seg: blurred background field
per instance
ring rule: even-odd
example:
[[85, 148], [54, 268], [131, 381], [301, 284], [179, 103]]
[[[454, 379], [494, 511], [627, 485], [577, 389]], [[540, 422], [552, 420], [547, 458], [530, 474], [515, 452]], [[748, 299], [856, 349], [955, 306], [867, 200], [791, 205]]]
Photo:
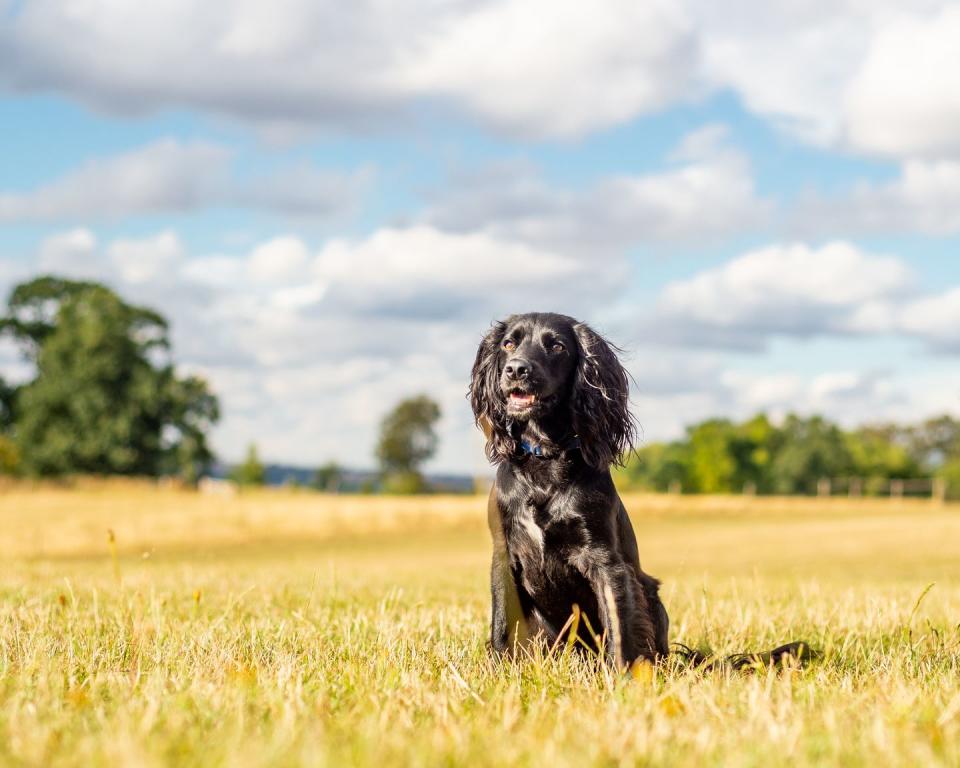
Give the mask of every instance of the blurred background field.
[[806, 670], [739, 675], [690, 671], [675, 663], [646, 680], [617, 680], [588, 660], [564, 657], [498, 665], [485, 655], [489, 547], [483, 496], [367, 497], [272, 489], [220, 496], [116, 480], [64, 489], [13, 485], [0, 494], [0, 764], [361, 765], [615, 765], [960, 764], [960, 506], [920, 500], [627, 495], [646, 569], [660, 577], [673, 624], [672, 639], [729, 653], [805, 638], [825, 653]]

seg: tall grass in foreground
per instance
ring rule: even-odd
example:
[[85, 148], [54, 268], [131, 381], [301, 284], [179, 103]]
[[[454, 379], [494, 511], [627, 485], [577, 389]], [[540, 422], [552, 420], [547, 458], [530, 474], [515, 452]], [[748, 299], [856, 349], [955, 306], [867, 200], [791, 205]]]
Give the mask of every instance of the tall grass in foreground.
[[[647, 680], [622, 679], [578, 654], [535, 655], [521, 663], [496, 662], [485, 653], [488, 551], [481, 500], [372, 501], [352, 519], [337, 500], [270, 494], [228, 500], [133, 490], [120, 493], [21, 493], [0, 498], [0, 763], [14, 765], [692, 765], [960, 765], [960, 509], [906, 504], [792, 505], [773, 500], [728, 506], [725, 500], [699, 500], [657, 510], [663, 499], [630, 499], [645, 566], [663, 579], [673, 638], [726, 653], [767, 648], [786, 640], [805, 639], [823, 651], [823, 659], [803, 669], [757, 673], [698, 672], [673, 662]], [[112, 558], [107, 527], [115, 531], [116, 559]]]

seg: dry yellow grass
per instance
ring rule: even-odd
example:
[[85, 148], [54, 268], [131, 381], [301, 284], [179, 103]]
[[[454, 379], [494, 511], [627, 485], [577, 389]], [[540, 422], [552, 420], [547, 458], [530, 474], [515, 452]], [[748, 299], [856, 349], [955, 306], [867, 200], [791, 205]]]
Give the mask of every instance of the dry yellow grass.
[[266, 491], [225, 498], [118, 483], [71, 490], [13, 488], [0, 492], [0, 764], [345, 765], [960, 765], [960, 508], [919, 502], [628, 496], [646, 568], [662, 578], [675, 639], [729, 653], [804, 637], [825, 651], [822, 659], [804, 670], [746, 675], [689, 671], [677, 663], [640, 682], [613, 676], [590, 660], [564, 656], [503, 665], [485, 654], [488, 544], [483, 500], [477, 497], [377, 498]]

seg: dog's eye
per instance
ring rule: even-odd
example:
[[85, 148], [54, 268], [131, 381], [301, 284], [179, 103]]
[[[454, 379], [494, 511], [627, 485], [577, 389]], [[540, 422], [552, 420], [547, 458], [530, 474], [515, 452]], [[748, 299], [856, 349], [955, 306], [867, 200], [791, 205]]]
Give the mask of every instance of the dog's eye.
[[509, 339], [503, 342], [503, 348], [508, 351], [513, 351], [516, 347], [516, 343], [512, 340]]
[[565, 350], [565, 346], [560, 342], [556, 342], [552, 344], [551, 349], [552, 351], [557, 353], [561, 352]]

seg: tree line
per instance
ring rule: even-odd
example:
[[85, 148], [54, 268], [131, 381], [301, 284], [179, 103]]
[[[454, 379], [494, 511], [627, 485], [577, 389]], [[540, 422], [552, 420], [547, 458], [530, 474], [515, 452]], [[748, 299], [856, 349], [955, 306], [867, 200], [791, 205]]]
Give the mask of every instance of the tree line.
[[892, 481], [920, 478], [936, 478], [945, 483], [948, 494], [960, 497], [960, 420], [945, 415], [912, 425], [880, 424], [847, 430], [820, 416], [803, 417], [792, 413], [778, 424], [761, 414], [742, 422], [714, 418], [688, 427], [683, 439], [641, 447], [618, 473], [618, 480], [624, 488], [660, 491], [678, 490], [693, 493], [815, 494], [822, 480], [853, 482], [858, 492], [873, 494], [884, 492]]
[[[221, 415], [218, 400], [201, 377], [178, 375], [173, 359], [168, 324], [157, 311], [128, 303], [103, 284], [45, 275], [16, 286], [9, 296], [6, 312], [0, 316], [0, 337], [18, 347], [32, 375], [15, 385], [0, 379], [0, 473], [34, 477], [56, 477], [82, 474], [178, 477], [190, 484], [209, 471], [214, 458], [207, 437]], [[649, 444], [627, 458], [616, 479], [622, 488], [705, 493], [813, 494], [825, 479], [858, 478], [858, 492], [880, 492], [892, 480], [939, 477], [953, 496], [960, 496], [960, 421], [946, 415], [913, 425], [882, 424], [847, 430], [821, 417], [790, 415], [778, 424], [761, 414], [742, 422], [713, 418], [689, 427], [681, 441]], [[380, 472], [365, 491], [412, 493], [429, 490], [421, 468], [436, 452], [439, 406], [425, 395], [404, 399], [384, 416], [375, 450]], [[240, 485], [263, 485], [266, 470], [252, 444], [244, 461], [232, 469], [232, 478]], [[313, 484], [319, 490], [338, 491], [345, 473], [335, 462], [327, 462], [316, 471]]]

